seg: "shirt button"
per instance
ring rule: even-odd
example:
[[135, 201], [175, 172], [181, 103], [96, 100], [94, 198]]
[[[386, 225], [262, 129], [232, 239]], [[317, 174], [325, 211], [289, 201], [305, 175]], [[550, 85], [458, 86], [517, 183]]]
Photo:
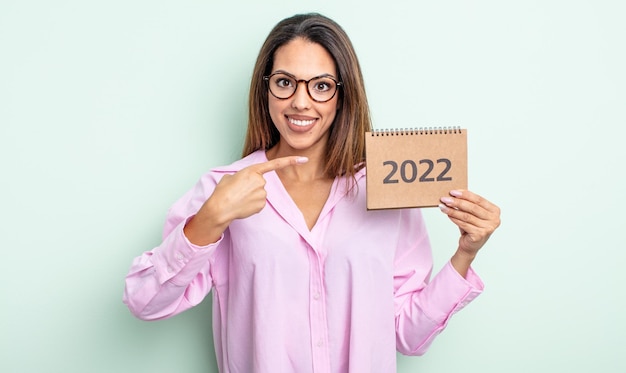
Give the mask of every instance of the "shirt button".
[[182, 253], [178, 252], [176, 252], [175, 257], [176, 259], [180, 261], [184, 259], [184, 257]]
[[317, 346], [320, 347], [323, 345], [323, 341], [320, 339], [319, 341], [318, 339]]
[[315, 292], [313, 296], [313, 297], [315, 300], [319, 300], [320, 296], [320, 293], [319, 292]]
[[172, 273], [174, 271], [172, 267], [168, 266], [167, 268], [167, 272], [170, 273]]

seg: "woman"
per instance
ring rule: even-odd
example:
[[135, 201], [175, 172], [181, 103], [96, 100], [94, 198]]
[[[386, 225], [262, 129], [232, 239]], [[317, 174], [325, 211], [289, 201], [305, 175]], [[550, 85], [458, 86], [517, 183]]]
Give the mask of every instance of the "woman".
[[452, 191], [441, 199], [441, 209], [461, 230], [460, 244], [448, 264], [431, 280], [432, 258], [426, 229], [419, 209], [366, 211], [365, 202], [364, 133], [371, 128], [362, 75], [351, 42], [338, 24], [316, 13], [289, 17], [275, 26], [262, 47], [254, 69], [249, 100], [249, 125], [242, 159], [230, 165], [211, 170], [169, 210], [161, 245], [135, 259], [127, 277], [124, 301], [135, 316], [147, 320], [168, 318], [198, 304], [213, 289], [213, 323], [216, 354], [220, 372], [396, 372], [396, 351], [416, 356], [424, 353], [436, 335], [444, 329], [450, 316], [465, 306], [482, 291], [483, 285], [470, 266], [476, 254], [499, 224], [499, 208], [471, 191]]

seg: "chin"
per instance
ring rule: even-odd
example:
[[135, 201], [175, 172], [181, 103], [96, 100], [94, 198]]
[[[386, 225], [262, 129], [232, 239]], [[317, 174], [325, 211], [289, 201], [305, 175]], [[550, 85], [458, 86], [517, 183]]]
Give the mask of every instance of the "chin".
[[313, 141], [309, 139], [304, 141], [295, 141], [292, 139], [287, 139], [283, 138], [282, 141], [286, 148], [292, 151], [299, 151], [297, 152], [307, 151], [320, 146], [321, 145], [320, 138]]

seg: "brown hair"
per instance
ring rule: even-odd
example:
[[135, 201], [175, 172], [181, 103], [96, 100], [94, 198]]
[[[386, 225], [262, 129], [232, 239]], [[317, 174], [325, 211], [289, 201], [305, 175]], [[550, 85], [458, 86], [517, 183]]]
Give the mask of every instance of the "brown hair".
[[298, 37], [318, 44], [325, 48], [333, 58], [337, 68], [338, 78], [343, 84], [339, 90], [339, 108], [333, 124], [330, 129], [325, 171], [330, 178], [339, 175], [353, 176], [365, 160], [364, 133], [371, 130], [371, 122], [361, 69], [355, 52], [351, 42], [344, 30], [335, 21], [316, 13], [294, 15], [281, 21], [271, 31], [261, 48], [252, 75], [249, 97], [249, 112], [248, 127], [243, 150], [244, 157], [259, 149], [269, 149], [279, 141], [280, 136], [271, 119], [268, 107], [268, 90], [263, 77], [270, 74], [276, 50], [283, 45]]

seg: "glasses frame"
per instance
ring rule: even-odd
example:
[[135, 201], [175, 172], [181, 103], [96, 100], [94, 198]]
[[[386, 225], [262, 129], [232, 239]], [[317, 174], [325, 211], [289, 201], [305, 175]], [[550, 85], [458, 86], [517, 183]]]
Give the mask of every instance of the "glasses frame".
[[[289, 99], [294, 96], [300, 84], [301, 83], [305, 83], [306, 90], [309, 97], [314, 101], [318, 103], [324, 103], [329, 101], [334, 98], [338, 90], [343, 84], [342, 82], [337, 80], [331, 76], [327, 75], [322, 75], [316, 76], [308, 80], [300, 79], [296, 79], [296, 77], [291, 74], [284, 72], [276, 72], [266, 76], [263, 76], [263, 80], [267, 83], [268, 91], [276, 98], [280, 100], [285, 100]], [[309, 89], [309, 83], [313, 80], [320, 78], [326, 78], [331, 80], [335, 82], [335, 90], [330, 98], [323, 100], [318, 100], [313, 97]], [[274, 94], [271, 89], [269, 83], [272, 76], [281, 74], [279, 75], [285, 75], [291, 78], [295, 81], [295, 88], [291, 95], [287, 97], [279, 97]]]

